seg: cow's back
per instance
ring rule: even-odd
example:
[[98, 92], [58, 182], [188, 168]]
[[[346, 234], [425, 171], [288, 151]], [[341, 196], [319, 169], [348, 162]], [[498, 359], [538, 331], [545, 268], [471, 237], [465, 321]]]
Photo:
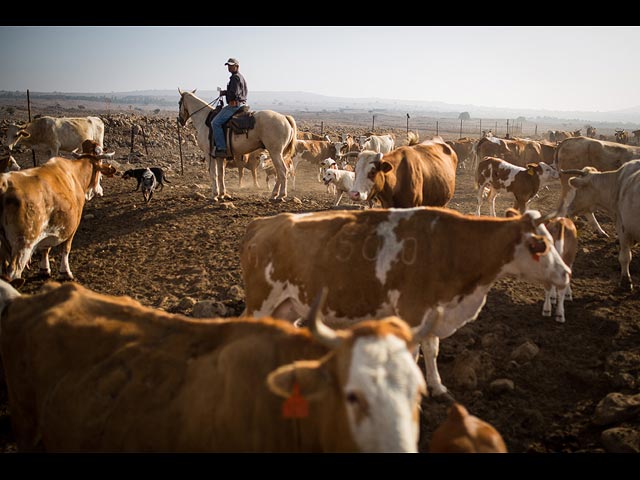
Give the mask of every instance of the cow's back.
[[99, 146], [103, 146], [104, 129], [104, 123], [99, 117], [81, 117], [79, 118], [59, 118], [55, 119], [55, 126], [57, 135], [61, 150], [67, 151], [71, 151], [79, 147], [83, 141], [88, 139], [97, 142]]
[[[144, 307], [130, 297], [110, 297], [91, 292], [76, 284], [68, 283], [30, 298], [18, 297], [3, 313], [0, 345], [9, 392], [13, 427], [20, 450], [44, 449], [54, 451], [294, 451], [298, 448], [314, 451], [321, 449], [319, 444], [296, 445], [292, 443], [291, 421], [281, 418], [282, 400], [267, 389], [266, 376], [276, 368], [297, 359], [314, 359], [326, 354], [326, 348], [311, 341], [309, 334], [281, 321], [244, 319], [193, 319]], [[338, 422], [347, 425], [346, 419], [340, 417]], [[315, 407], [310, 403], [311, 415]]]

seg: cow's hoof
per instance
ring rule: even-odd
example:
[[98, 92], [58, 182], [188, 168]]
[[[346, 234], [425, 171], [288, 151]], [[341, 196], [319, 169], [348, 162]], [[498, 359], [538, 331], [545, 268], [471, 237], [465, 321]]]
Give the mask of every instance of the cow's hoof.
[[631, 292], [633, 289], [633, 285], [631, 281], [628, 277], [622, 277], [619, 285], [619, 289], [625, 292]]
[[565, 318], [561, 316], [556, 316], [555, 319], [556, 322], [561, 323], [565, 323]]
[[550, 317], [551, 315], [551, 310], [545, 311], [543, 309], [542, 316], [545, 317]]
[[74, 279], [74, 277], [72, 275], [64, 273], [60, 273], [58, 277], [58, 281], [64, 282], [67, 281], [73, 281]]
[[269, 199], [270, 202], [275, 203], [284, 203], [284, 198], [274, 197], [276, 198], [273, 198]]

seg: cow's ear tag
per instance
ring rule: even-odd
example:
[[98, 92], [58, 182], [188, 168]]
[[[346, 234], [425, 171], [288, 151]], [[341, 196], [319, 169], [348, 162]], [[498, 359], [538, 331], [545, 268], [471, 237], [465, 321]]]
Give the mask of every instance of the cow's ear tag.
[[532, 168], [529, 168], [527, 171], [528, 174], [532, 176], [536, 173], [535, 172]]
[[285, 400], [282, 407], [282, 414], [284, 418], [304, 418], [308, 416], [308, 401], [300, 393], [299, 385], [296, 381], [293, 385], [292, 393], [290, 397]]

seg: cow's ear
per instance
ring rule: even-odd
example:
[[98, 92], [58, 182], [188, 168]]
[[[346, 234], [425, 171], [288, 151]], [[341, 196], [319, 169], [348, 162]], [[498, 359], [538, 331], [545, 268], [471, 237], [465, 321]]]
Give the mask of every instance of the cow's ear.
[[589, 182], [589, 177], [573, 177], [569, 179], [569, 183], [572, 187], [577, 188], [587, 185]]
[[532, 235], [527, 239], [526, 244], [531, 254], [534, 255], [542, 256], [547, 254], [549, 250], [550, 246], [547, 239], [540, 235]]
[[330, 376], [325, 363], [317, 360], [310, 360], [306, 361], [297, 361], [280, 367], [270, 373], [267, 377], [267, 386], [273, 393], [284, 398], [290, 398], [294, 392], [294, 385], [298, 385], [299, 394], [304, 398], [309, 399], [322, 393], [331, 383]]
[[385, 173], [389, 172], [389, 171], [393, 170], [393, 166], [388, 162], [384, 161], [386, 162], [380, 162], [380, 170]]
[[28, 131], [24, 130], [19, 130], [17, 134], [19, 138], [20, 137], [26, 138], [30, 136], [30, 133]]
[[521, 215], [519, 211], [513, 208], [508, 208], [505, 213], [505, 217], [509, 218], [513, 217], [517, 217]]

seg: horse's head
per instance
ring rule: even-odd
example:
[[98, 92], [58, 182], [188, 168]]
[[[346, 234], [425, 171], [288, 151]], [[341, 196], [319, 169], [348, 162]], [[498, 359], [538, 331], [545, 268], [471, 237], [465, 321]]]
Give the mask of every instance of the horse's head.
[[185, 95], [195, 94], [196, 90], [195, 88], [192, 92], [188, 92], [182, 91], [179, 87], [178, 90], [180, 95], [178, 120], [180, 124], [184, 127], [186, 123], [189, 118], [190, 114], [185, 104], [184, 99]]

